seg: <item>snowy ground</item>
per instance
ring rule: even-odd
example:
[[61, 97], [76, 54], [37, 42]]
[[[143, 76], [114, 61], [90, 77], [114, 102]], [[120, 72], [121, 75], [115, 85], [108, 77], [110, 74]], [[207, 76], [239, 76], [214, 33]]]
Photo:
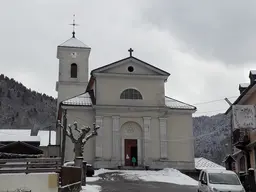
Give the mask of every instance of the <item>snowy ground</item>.
[[97, 185], [92, 185], [88, 184], [84, 187], [83, 187], [81, 192], [100, 192], [101, 191], [101, 187]]
[[88, 177], [86, 178], [88, 183], [97, 181], [100, 179], [99, 175], [102, 174], [112, 172], [117, 172], [121, 175], [128, 180], [141, 180], [151, 182], [157, 182], [170, 183], [174, 184], [181, 185], [198, 186], [198, 182], [190, 177], [186, 175], [175, 169], [168, 168], [158, 171], [154, 171], [134, 170], [114, 170], [100, 169], [95, 171], [95, 173], [94, 177]]

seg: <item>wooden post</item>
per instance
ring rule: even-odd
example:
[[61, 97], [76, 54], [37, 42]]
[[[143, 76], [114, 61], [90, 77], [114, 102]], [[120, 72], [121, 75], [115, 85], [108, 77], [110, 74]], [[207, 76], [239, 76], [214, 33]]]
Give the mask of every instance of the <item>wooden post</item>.
[[67, 109], [64, 110], [63, 123], [63, 129], [62, 134], [63, 132], [62, 145], [62, 152], [61, 156], [62, 160], [61, 163], [63, 166], [65, 159], [65, 150], [66, 142], [67, 126]]

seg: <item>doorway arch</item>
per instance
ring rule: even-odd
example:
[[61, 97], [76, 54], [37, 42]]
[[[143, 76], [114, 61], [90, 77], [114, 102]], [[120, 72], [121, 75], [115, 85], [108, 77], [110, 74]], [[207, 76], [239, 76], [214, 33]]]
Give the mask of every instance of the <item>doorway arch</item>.
[[121, 126], [121, 134], [122, 148], [121, 152], [122, 156], [122, 165], [127, 166], [132, 166], [132, 157], [135, 157], [136, 159], [136, 165], [141, 165], [142, 161], [142, 130], [141, 126], [137, 123], [132, 121], [128, 121]]

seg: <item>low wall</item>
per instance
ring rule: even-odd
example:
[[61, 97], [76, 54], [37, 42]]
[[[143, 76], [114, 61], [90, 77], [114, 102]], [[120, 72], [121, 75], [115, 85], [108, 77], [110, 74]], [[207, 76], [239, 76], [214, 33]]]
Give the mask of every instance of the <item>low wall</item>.
[[28, 174], [20, 173], [17, 173], [13, 174], [0, 174], [0, 191], [3, 192], [7, 191], [10, 192], [15, 191], [18, 189], [25, 189], [26, 191], [37, 192], [58, 192], [58, 182], [59, 177], [57, 173], [34, 173]]

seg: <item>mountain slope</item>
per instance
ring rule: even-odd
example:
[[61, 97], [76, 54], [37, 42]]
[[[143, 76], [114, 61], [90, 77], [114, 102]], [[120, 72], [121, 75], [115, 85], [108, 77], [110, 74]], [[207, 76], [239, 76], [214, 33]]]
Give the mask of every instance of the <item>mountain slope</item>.
[[50, 126], [55, 128], [56, 117], [55, 119], [56, 113], [56, 100], [52, 97], [50, 97], [44, 94], [38, 93], [27, 88], [20, 83], [16, 82], [14, 79], [10, 79], [2, 74], [0, 76], [0, 129], [29, 129], [33, 128], [38, 129], [36, 128], [46, 129]]
[[221, 164], [226, 155], [226, 154], [230, 152], [230, 116], [227, 116], [223, 114], [219, 114], [217, 115], [209, 117], [207, 116], [202, 116], [193, 118], [194, 134], [195, 138], [196, 136], [195, 143], [195, 156], [200, 157], [204, 157], [208, 159], [212, 160], [217, 163]]
[[[0, 75], [0, 129], [31, 129], [35, 130], [40, 129], [49, 129], [49, 126], [55, 129], [56, 119], [56, 101], [54, 98], [28, 89], [20, 83], [3, 75]], [[205, 116], [196, 117], [193, 119], [194, 123], [194, 134], [196, 138], [195, 143], [195, 155], [198, 157], [204, 157], [219, 163], [221, 163], [229, 147], [224, 145], [229, 143], [229, 137], [230, 133], [229, 128], [230, 122], [230, 118], [222, 114], [219, 114], [211, 117]]]

